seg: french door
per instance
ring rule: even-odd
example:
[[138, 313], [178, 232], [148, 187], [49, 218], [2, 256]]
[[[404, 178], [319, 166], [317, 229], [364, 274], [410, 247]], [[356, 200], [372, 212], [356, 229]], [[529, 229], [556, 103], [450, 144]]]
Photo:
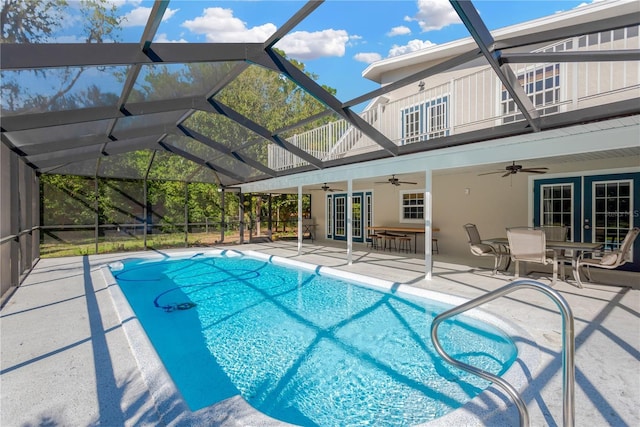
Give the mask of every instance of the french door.
[[[638, 206], [640, 202], [640, 173], [624, 173], [620, 174], [592, 175], [545, 179], [535, 179], [534, 184], [534, 206], [533, 221], [535, 226], [554, 225], [563, 225], [569, 228], [569, 240], [602, 243], [606, 251], [613, 251], [618, 249], [629, 229], [640, 225]], [[633, 254], [633, 261], [621, 268], [640, 271], [640, 248], [637, 240]]]
[[[326, 232], [327, 238], [335, 240], [347, 240], [347, 194], [341, 193], [335, 194], [327, 195], [326, 203], [327, 209], [327, 216], [326, 220], [327, 228]], [[353, 241], [358, 242], [365, 242], [366, 226], [370, 225], [371, 201], [371, 193], [356, 192], [358, 193], [352, 193], [352, 231]]]

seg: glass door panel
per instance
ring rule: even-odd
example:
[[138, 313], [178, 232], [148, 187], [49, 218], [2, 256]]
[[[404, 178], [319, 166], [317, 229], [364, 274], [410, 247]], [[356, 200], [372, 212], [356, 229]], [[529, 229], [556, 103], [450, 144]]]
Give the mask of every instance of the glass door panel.
[[339, 196], [334, 196], [334, 239], [341, 240], [346, 240], [346, 195], [341, 195]]
[[361, 193], [358, 195], [353, 195], [352, 200], [352, 235], [354, 241], [363, 241], [363, 232], [362, 209], [362, 198]]
[[593, 241], [604, 243], [606, 251], [614, 251], [618, 249], [625, 236], [631, 227], [630, 221], [632, 210], [632, 203], [631, 194], [632, 181], [628, 180], [621, 181], [594, 181], [592, 185], [592, 195]]

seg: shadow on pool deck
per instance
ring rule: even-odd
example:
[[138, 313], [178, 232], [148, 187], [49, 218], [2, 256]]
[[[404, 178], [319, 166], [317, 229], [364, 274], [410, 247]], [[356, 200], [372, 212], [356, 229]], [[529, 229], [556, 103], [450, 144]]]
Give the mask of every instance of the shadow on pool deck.
[[[122, 328], [132, 319], [120, 319], [99, 267], [123, 258], [149, 256], [148, 252], [41, 260], [0, 311], [1, 343], [0, 350], [1, 426], [67, 425], [82, 426], [156, 425], [161, 424], [152, 398]], [[576, 425], [640, 425], [640, 377], [636, 373], [640, 354], [640, 291], [624, 287], [587, 284], [584, 290], [560, 281], [555, 287], [568, 301], [574, 313], [576, 346]], [[424, 260], [409, 256], [360, 250], [354, 251], [353, 264], [347, 265], [344, 249], [331, 246], [304, 244], [302, 256], [298, 256], [296, 242], [272, 242], [240, 246], [242, 250], [257, 250], [268, 254], [285, 257], [467, 298], [478, 296], [507, 284], [512, 276], [499, 274], [493, 277], [488, 270], [447, 262], [437, 255], [432, 281], [423, 280]], [[533, 425], [562, 425], [561, 319], [556, 306], [543, 295], [525, 290], [486, 304], [485, 309], [514, 323], [527, 331], [536, 342], [541, 354], [539, 366], [521, 366], [530, 383], [523, 391]], [[188, 423], [179, 402], [167, 401], [172, 417], [163, 421], [176, 425]], [[506, 414], [499, 410], [486, 425], [496, 425]], [[162, 252], [168, 254], [183, 252], [178, 250]]]

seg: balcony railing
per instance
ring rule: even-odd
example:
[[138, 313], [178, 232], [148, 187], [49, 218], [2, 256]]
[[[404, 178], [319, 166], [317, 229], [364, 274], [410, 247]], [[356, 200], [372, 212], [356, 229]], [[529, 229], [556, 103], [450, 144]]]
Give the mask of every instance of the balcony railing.
[[[525, 120], [491, 68], [487, 67], [469, 74], [392, 101], [380, 97], [360, 114], [364, 120], [399, 146], [500, 125]], [[640, 65], [638, 61], [618, 62], [550, 63], [513, 66], [514, 71], [529, 98], [541, 116], [591, 107], [621, 100], [638, 98], [640, 94]], [[379, 150], [380, 146], [348, 122], [342, 119], [291, 137], [290, 142], [323, 161]], [[639, 26], [625, 28], [568, 39], [537, 50], [543, 52], [640, 49]], [[269, 167], [275, 170], [285, 170], [305, 165], [308, 163], [282, 148], [274, 145], [269, 148]]]

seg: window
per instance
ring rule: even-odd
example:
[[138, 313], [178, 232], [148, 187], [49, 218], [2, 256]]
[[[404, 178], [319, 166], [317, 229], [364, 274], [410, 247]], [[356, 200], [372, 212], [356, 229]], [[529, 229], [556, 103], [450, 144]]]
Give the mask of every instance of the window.
[[412, 191], [401, 192], [401, 209], [400, 222], [413, 222], [420, 223], [424, 221], [424, 192]]
[[[518, 75], [518, 79], [529, 99], [542, 115], [545, 115], [559, 112], [559, 108], [557, 104], [560, 102], [560, 64], [548, 64], [535, 67]], [[516, 104], [506, 89], [502, 86], [501, 99], [501, 110], [503, 117], [503, 123], [508, 123], [525, 119], [519, 111]]]
[[448, 114], [449, 96], [443, 96], [428, 101], [422, 104], [412, 106], [407, 108], [402, 111], [402, 144], [408, 144], [449, 135], [448, 121]]
[[421, 125], [421, 107], [414, 106], [416, 107], [411, 107], [403, 111], [403, 144], [407, 144], [415, 142], [420, 141], [422, 133], [420, 123]]
[[[372, 195], [373, 194], [367, 193], [365, 201], [366, 226], [369, 227], [373, 226], [373, 208]], [[367, 228], [366, 230], [366, 234], [367, 238], [374, 232], [372, 231]]]

